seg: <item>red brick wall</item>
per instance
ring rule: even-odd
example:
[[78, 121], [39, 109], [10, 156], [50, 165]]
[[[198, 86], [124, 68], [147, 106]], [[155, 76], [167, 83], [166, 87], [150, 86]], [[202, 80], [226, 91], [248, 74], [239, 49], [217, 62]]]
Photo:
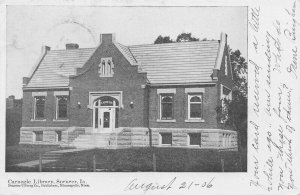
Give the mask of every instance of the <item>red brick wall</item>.
[[33, 117], [33, 109], [34, 97], [32, 97], [32, 91], [24, 91], [23, 94], [22, 117], [22, 126], [25, 127], [45, 127], [43, 126], [50, 127], [65, 127], [69, 126], [69, 121], [54, 121], [55, 117], [55, 110], [56, 102], [54, 94], [54, 90], [48, 90], [47, 93], [45, 105], [45, 109], [44, 114], [46, 121], [32, 121]]
[[[70, 87], [72, 87], [70, 94], [71, 115], [70, 122], [70, 126], [84, 126], [82, 127], [92, 126], [92, 110], [87, 107], [89, 99], [89, 92], [106, 91], [123, 91], [123, 102], [124, 108], [120, 110], [118, 123], [120, 127], [140, 127], [147, 126], [147, 110], [144, 106], [147, 96], [145, 90], [140, 86], [146, 84], [146, 74], [142, 73], [138, 73], [138, 67], [131, 65], [117, 48], [112, 44], [106, 44], [99, 47], [91, 58], [80, 71], [81, 75], [70, 79]], [[112, 57], [114, 65], [114, 73], [113, 77], [99, 77], [98, 66], [102, 57]], [[78, 102], [81, 102], [81, 108], [78, 108]], [[133, 102], [133, 108], [130, 107], [130, 102]]]
[[[170, 123], [158, 122], [155, 120], [159, 119], [159, 103], [158, 99], [157, 88], [151, 87], [148, 94], [148, 90], [140, 87], [147, 83], [146, 74], [142, 73], [138, 73], [138, 67], [130, 65], [129, 63], [119, 50], [112, 43], [105, 43], [99, 47], [85, 65], [77, 72], [81, 73], [77, 76], [70, 78], [70, 86], [72, 89], [70, 92], [69, 122], [52, 121], [55, 117], [55, 98], [52, 90], [47, 91], [47, 96], [45, 113], [46, 121], [32, 121], [33, 101], [32, 93], [27, 91], [23, 92], [23, 127], [36, 126], [50, 126], [54, 127], [75, 126], [80, 126], [85, 127], [92, 126], [92, 110], [87, 107], [89, 99], [89, 92], [106, 91], [123, 91], [123, 102], [124, 108], [120, 110], [118, 123], [120, 127], [147, 127], [148, 123], [148, 114], [150, 114], [149, 119], [150, 127], [157, 128], [219, 128], [216, 120], [217, 114], [215, 109], [219, 102], [220, 96], [220, 84], [224, 84], [228, 87], [232, 88], [233, 84], [231, 78], [231, 71], [228, 69], [228, 76], [224, 76], [224, 63], [225, 57], [223, 56], [221, 69], [218, 74], [219, 79], [216, 85], [206, 86], [196, 86], [205, 89], [203, 104], [203, 117], [205, 122], [190, 123], [185, 121], [187, 117], [188, 100], [185, 91], [185, 87], [177, 87], [174, 99], [174, 111], [176, 122]], [[114, 77], [99, 77], [98, 66], [102, 57], [113, 57], [114, 68]], [[81, 102], [81, 108], [78, 107], [78, 102]], [[133, 108], [130, 107], [130, 102], [133, 102]], [[224, 54], [228, 54], [226, 46]], [[148, 97], [149, 95], [149, 109], [148, 108]], [[187, 88], [192, 88], [192, 86], [187, 86]]]
[[[216, 112], [215, 108], [217, 104], [217, 95], [218, 93], [216, 85], [208, 86], [196, 86], [199, 88], [205, 88], [203, 103], [203, 117], [205, 122], [185, 122], [185, 119], [187, 119], [188, 113], [188, 95], [189, 94], [185, 93], [185, 87], [176, 87], [176, 94], [174, 94], [174, 115], [176, 122], [157, 122], [157, 119], [159, 119], [159, 96], [157, 93], [157, 88], [151, 88], [150, 91], [150, 118], [149, 116], [150, 122], [150, 127], [155, 128], [217, 128]], [[191, 86], [187, 86], [186, 88], [192, 88]]]

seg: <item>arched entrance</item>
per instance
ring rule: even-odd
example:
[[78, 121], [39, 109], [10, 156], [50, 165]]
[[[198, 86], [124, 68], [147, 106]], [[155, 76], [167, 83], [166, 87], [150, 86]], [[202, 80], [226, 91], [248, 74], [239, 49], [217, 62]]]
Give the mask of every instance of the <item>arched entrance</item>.
[[110, 96], [103, 96], [93, 101], [93, 128], [95, 133], [106, 133], [110, 132], [115, 129], [118, 125], [118, 123], [119, 101], [115, 98]]

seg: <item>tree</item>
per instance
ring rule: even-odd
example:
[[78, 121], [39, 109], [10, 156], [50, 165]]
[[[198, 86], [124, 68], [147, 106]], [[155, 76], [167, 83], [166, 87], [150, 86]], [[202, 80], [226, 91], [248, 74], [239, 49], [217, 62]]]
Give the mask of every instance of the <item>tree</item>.
[[[169, 36], [165, 36], [159, 35], [154, 42], [154, 44], [170, 43], [179, 42], [186, 42], [195, 41], [199, 41], [199, 38], [192, 37], [192, 34], [190, 33], [182, 33], [177, 36], [176, 41], [172, 40]], [[204, 38], [203, 41], [206, 41], [207, 39], [208, 38]]]
[[171, 43], [175, 42], [171, 39], [170, 38], [169, 36], [164, 36], [164, 37], [160, 35], [159, 35], [155, 41], [154, 44], [170, 43]]
[[225, 126], [229, 126], [234, 127], [238, 134], [239, 147], [247, 148], [247, 83], [248, 85], [247, 78], [247, 63], [244, 57], [241, 56], [241, 52], [238, 50], [234, 51], [230, 50], [230, 56], [234, 85], [232, 96], [232, 101], [227, 100], [223, 100], [223, 104], [218, 106], [217, 106], [216, 110], [218, 115], [218, 121], [224, 121]]
[[219, 105], [216, 109], [218, 117], [217, 116], [218, 120], [223, 120], [226, 126], [230, 126], [234, 128], [237, 132], [238, 140], [238, 147], [240, 154], [241, 167], [242, 171], [247, 171], [247, 97], [247, 63], [245, 58], [241, 56], [241, 52], [238, 50], [233, 51], [229, 49], [230, 53], [230, 59], [232, 68], [234, 87], [232, 95], [232, 101], [227, 100], [223, 100], [223, 105]]
[[199, 39], [194, 37], [192, 37], [191, 33], [181, 33], [181, 34], [177, 36], [176, 42], [188, 42], [195, 41], [199, 41]]

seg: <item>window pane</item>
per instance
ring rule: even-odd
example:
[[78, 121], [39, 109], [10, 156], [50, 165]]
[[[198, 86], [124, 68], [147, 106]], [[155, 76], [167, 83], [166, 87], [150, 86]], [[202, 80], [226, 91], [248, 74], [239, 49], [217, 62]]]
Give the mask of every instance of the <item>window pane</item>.
[[172, 103], [172, 98], [174, 97], [170, 96], [162, 96], [162, 102]]
[[61, 131], [56, 131], [57, 135], [57, 141], [61, 141], [62, 133]]
[[202, 118], [202, 105], [198, 103], [199, 104], [191, 103], [190, 106], [190, 118]]
[[36, 109], [35, 118], [44, 118], [44, 114], [45, 102], [45, 97], [39, 96], [41, 97], [36, 97]]
[[118, 124], [119, 112], [119, 108], [116, 108], [115, 111], [115, 128], [118, 128]]
[[44, 105], [37, 105], [36, 108], [36, 118], [44, 118]]
[[95, 108], [95, 120], [94, 118], [95, 125], [94, 123], [96, 129], [97, 127], [98, 129], [98, 120], [99, 122], [98, 113], [98, 108]]
[[223, 94], [225, 95], [229, 95], [231, 91], [231, 90], [223, 86]]
[[58, 118], [67, 118], [67, 113], [68, 97], [66, 96], [59, 96], [57, 97], [58, 99]]
[[104, 120], [103, 124], [103, 128], [109, 128], [110, 126], [110, 112], [104, 112], [103, 115], [103, 120]]
[[172, 108], [173, 110], [173, 104], [171, 103], [162, 103], [162, 119], [173, 119], [173, 113]]
[[102, 71], [102, 75], [105, 75], [105, 61], [103, 59], [102, 63], [102, 67], [101, 69]]
[[201, 146], [201, 134], [199, 133], [191, 133], [190, 135], [189, 133], [190, 141], [190, 145], [197, 145]]
[[161, 133], [162, 143], [163, 144], [173, 145], [172, 144], [172, 134], [170, 133]]
[[58, 117], [61, 118], [67, 118], [67, 105], [59, 105], [59, 113]]
[[195, 96], [191, 98], [190, 101], [191, 102], [201, 102], [201, 98], [199, 96]]
[[101, 106], [113, 106], [114, 98], [109, 96], [103, 96], [105, 97], [101, 97]]
[[39, 132], [35, 132], [36, 140], [34, 141], [43, 141], [43, 132], [41, 131]]
[[173, 119], [173, 96], [171, 95], [162, 95], [161, 98], [161, 119]]

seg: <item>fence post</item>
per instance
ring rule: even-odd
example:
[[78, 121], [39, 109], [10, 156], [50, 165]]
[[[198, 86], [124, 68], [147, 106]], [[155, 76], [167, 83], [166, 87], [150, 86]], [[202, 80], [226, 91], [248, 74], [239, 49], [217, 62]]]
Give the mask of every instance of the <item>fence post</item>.
[[156, 172], [156, 156], [154, 152], [153, 153], [153, 171]]
[[93, 172], [96, 172], [96, 158], [94, 153], [93, 158]]
[[42, 172], [42, 154], [43, 153], [39, 152], [39, 172]]
[[225, 159], [221, 158], [221, 171], [224, 172], [224, 160]]

